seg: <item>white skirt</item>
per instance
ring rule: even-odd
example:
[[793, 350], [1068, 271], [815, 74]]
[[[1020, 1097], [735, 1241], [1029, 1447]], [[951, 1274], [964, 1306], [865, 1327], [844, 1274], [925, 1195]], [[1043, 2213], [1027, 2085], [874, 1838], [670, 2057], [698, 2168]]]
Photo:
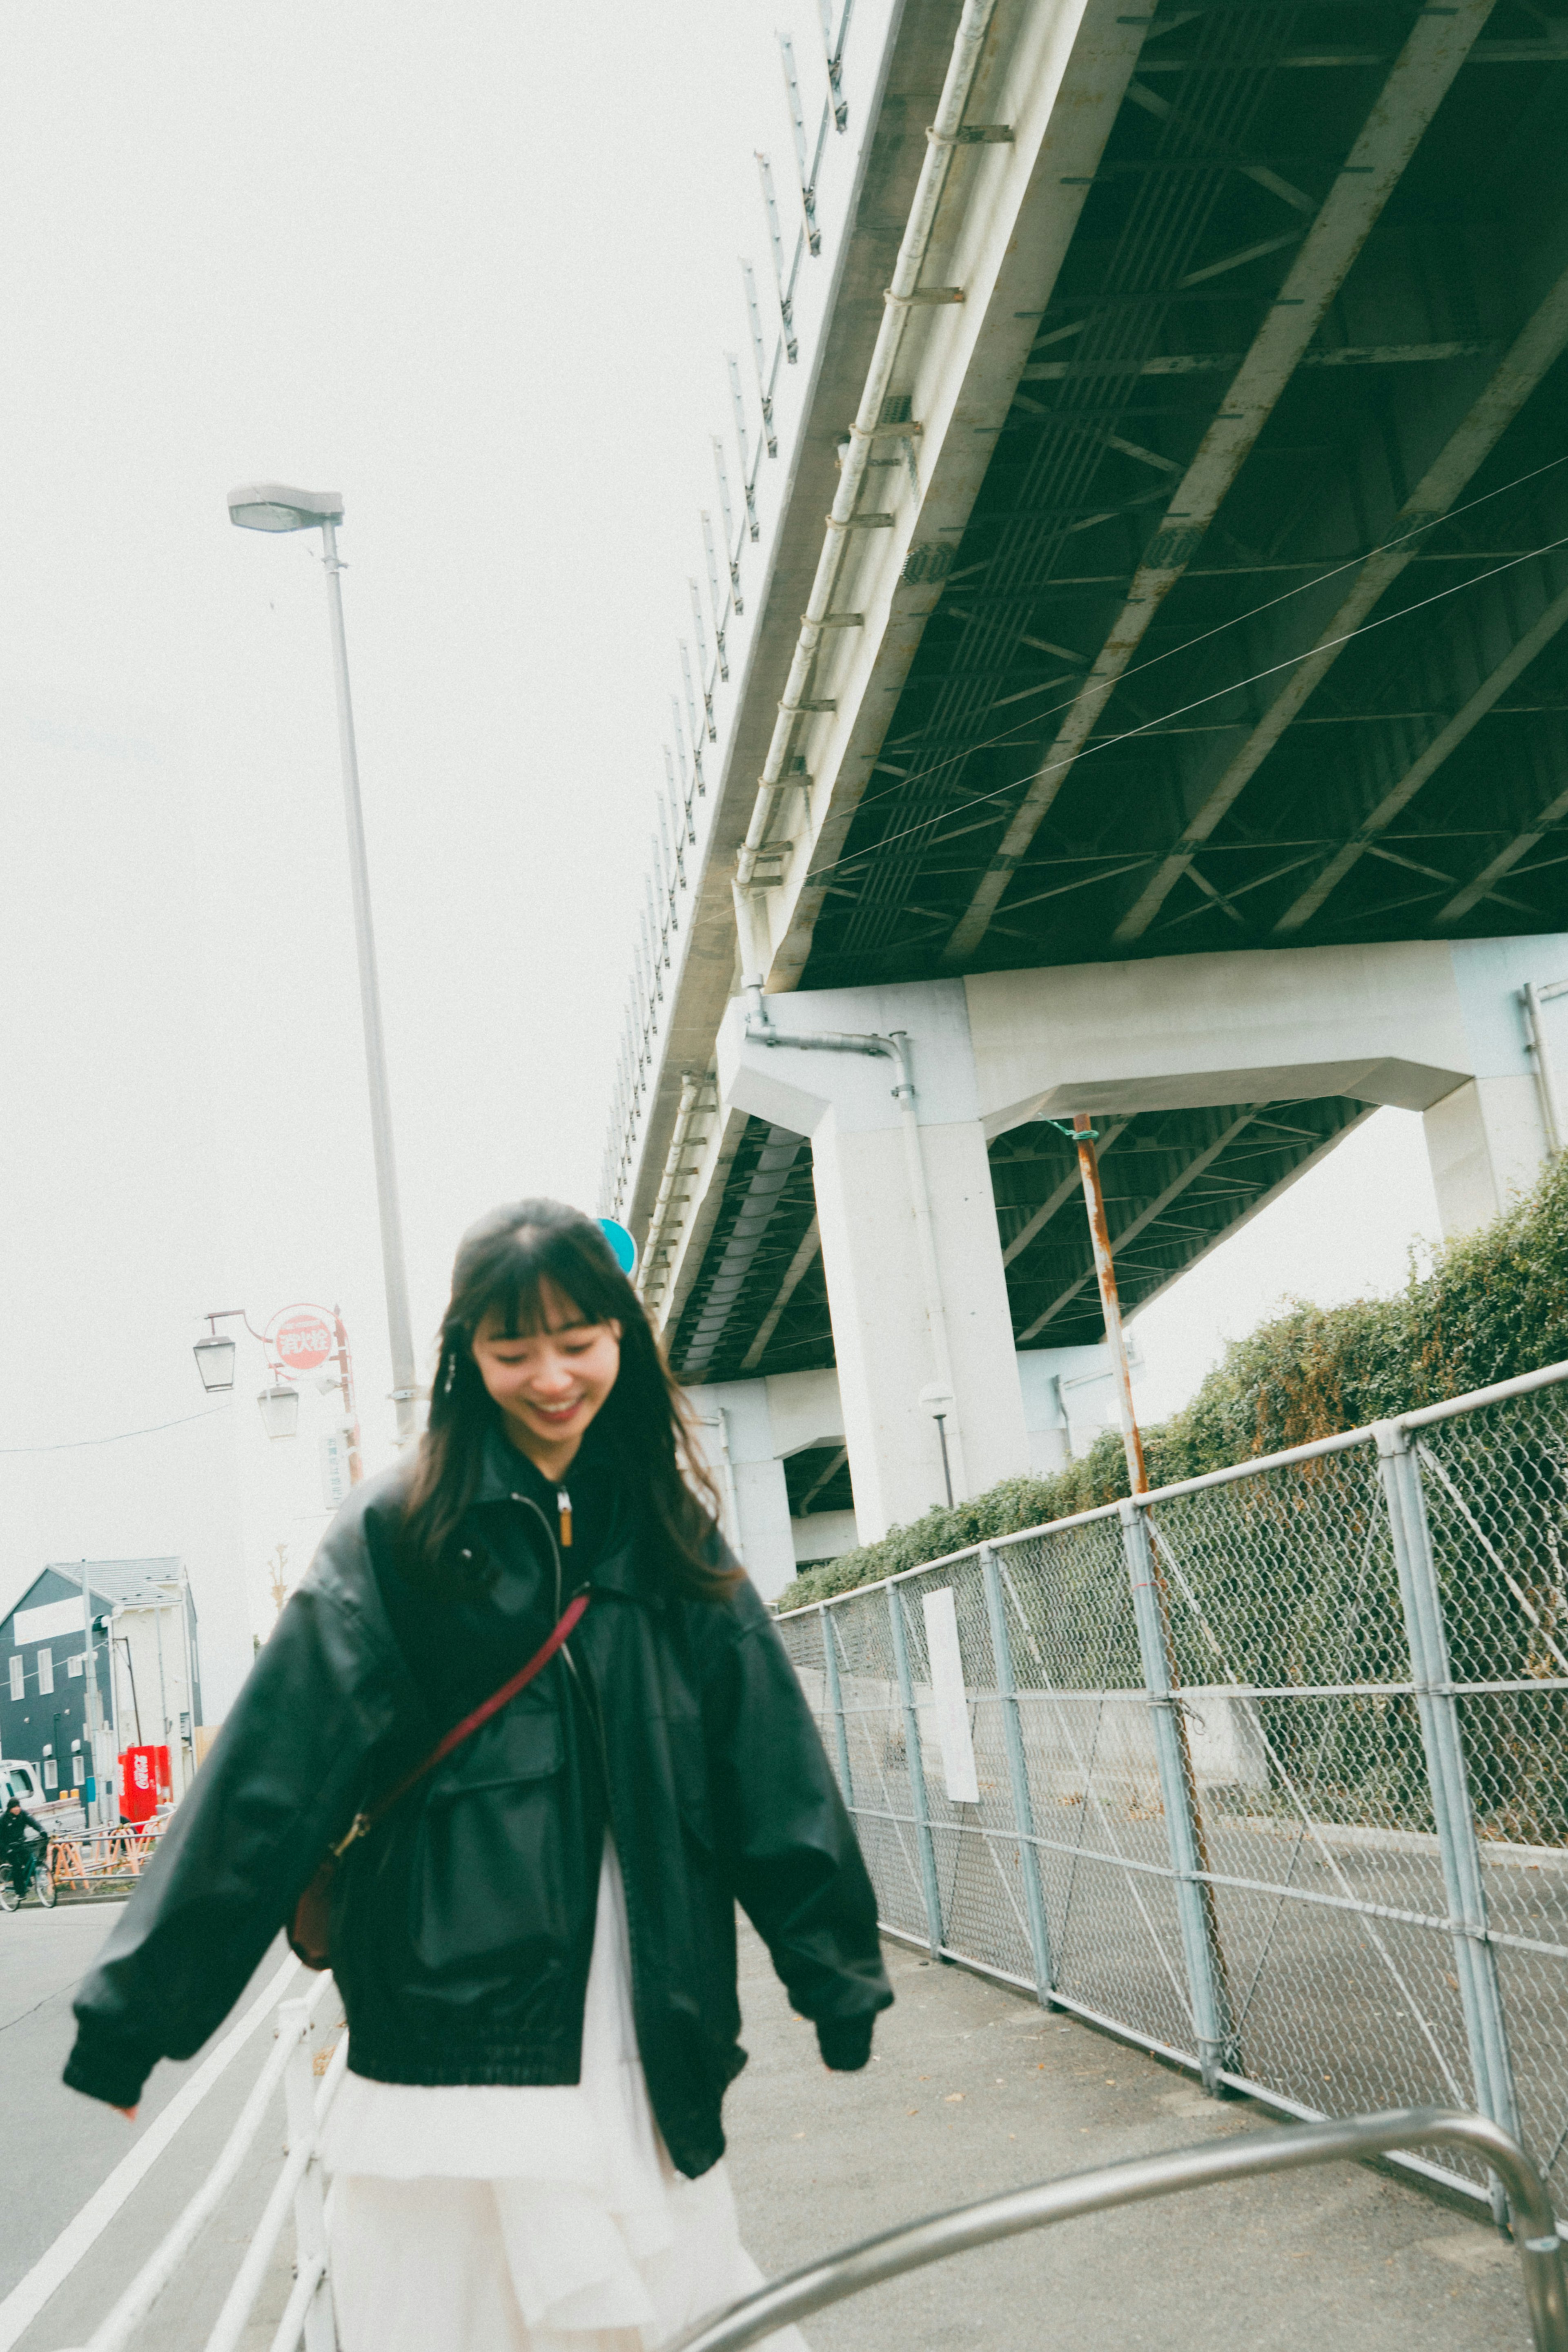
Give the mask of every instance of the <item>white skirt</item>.
[[[725, 2165], [689, 2181], [670, 2162], [652, 2110], [635, 2042], [625, 1896], [613, 1846], [605, 1840], [578, 2085], [523, 2087], [393, 2085], [347, 2074], [326, 2122], [322, 2161], [333, 2178], [328, 2216], [333, 2291], [342, 2352], [648, 2352], [764, 2282], [742, 2246]], [[807, 2352], [792, 2327], [767, 2337], [763, 2352]]]

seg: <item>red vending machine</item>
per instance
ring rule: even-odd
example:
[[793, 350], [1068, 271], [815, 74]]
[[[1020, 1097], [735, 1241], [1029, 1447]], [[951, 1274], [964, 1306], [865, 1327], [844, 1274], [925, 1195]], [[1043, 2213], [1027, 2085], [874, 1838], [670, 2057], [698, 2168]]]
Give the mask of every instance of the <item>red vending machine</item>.
[[138, 1823], [150, 1820], [158, 1806], [160, 1790], [159, 1748], [145, 1745], [129, 1747], [120, 1757], [120, 1811], [124, 1822]]

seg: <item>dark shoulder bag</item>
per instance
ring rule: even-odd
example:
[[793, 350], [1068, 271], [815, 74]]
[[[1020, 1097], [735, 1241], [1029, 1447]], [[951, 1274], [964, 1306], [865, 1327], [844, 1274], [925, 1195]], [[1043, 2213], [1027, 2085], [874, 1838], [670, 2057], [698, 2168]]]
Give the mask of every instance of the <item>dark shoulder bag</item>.
[[339, 1862], [352, 1843], [368, 1833], [412, 1788], [423, 1779], [534, 1679], [570, 1636], [589, 1605], [590, 1594], [584, 1591], [573, 1599], [539, 1650], [478, 1707], [446, 1734], [434, 1748], [375, 1804], [356, 1815], [346, 1834], [330, 1848], [298, 1901], [288, 1933], [290, 1947], [307, 1967], [319, 1971], [329, 1968], [329, 1933], [331, 1889]]

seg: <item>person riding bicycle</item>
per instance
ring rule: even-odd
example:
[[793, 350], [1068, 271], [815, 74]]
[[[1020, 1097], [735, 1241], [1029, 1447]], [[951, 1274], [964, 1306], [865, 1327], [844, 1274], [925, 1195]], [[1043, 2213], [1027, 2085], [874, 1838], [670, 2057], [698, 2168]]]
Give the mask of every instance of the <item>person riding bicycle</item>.
[[29, 1852], [29, 1846], [47, 1847], [48, 1832], [23, 1809], [19, 1800], [12, 1797], [0, 1816], [0, 1863], [9, 1866], [14, 1886], [19, 1895], [26, 1893], [37, 1862], [37, 1854]]

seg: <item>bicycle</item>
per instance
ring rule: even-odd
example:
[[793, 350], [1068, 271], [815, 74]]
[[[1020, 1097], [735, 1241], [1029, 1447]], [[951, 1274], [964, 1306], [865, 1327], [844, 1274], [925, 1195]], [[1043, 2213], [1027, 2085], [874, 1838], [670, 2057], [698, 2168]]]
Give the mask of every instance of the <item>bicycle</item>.
[[0, 1912], [15, 1913], [30, 1891], [36, 1892], [41, 1907], [53, 1908], [57, 1901], [57, 1890], [45, 1851], [35, 1853], [26, 1846], [17, 1853], [0, 1861]]

